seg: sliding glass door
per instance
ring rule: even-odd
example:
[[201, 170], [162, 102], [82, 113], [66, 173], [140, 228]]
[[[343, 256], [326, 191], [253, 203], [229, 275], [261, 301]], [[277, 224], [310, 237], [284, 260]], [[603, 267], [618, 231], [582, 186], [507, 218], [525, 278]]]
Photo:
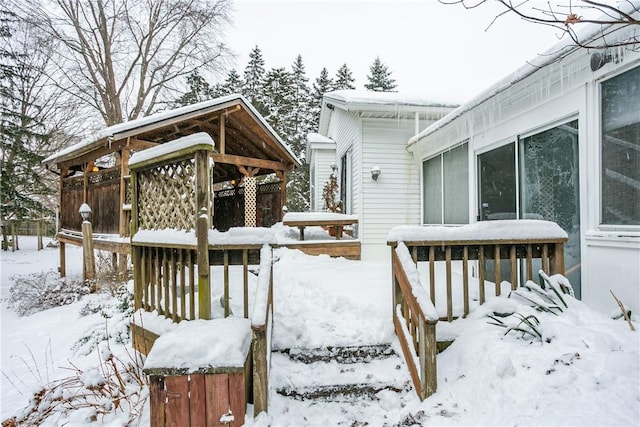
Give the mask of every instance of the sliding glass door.
[[[576, 296], [580, 297], [580, 216], [578, 142], [578, 121], [574, 120], [544, 131], [518, 139], [518, 143], [511, 143], [485, 153], [478, 155], [479, 197], [478, 220], [515, 219], [542, 219], [556, 222], [567, 232], [569, 239], [565, 247], [565, 261], [566, 275], [576, 291]], [[508, 273], [508, 265], [502, 268], [503, 273]], [[539, 265], [533, 268], [540, 269]]]
[[535, 218], [553, 221], [567, 232], [569, 239], [564, 248], [566, 275], [576, 291], [578, 297], [580, 293], [580, 214], [578, 140], [578, 120], [570, 122], [520, 140], [520, 210], [522, 218]]

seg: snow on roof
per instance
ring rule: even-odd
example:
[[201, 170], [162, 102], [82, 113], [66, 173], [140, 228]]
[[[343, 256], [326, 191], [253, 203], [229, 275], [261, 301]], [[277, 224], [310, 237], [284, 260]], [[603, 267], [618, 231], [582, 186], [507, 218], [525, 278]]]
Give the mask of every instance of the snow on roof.
[[[410, 146], [447, 125], [459, 117], [533, 74], [537, 71], [565, 57], [579, 48], [570, 37], [565, 36], [561, 41], [535, 57], [482, 92], [468, 102], [460, 106], [441, 119], [409, 139], [408, 144]], [[592, 25], [583, 27], [576, 31], [577, 37], [581, 40], [591, 40], [611, 25]], [[634, 0], [620, 5], [620, 10], [636, 16], [640, 6], [640, 1]]]
[[339, 90], [324, 94], [324, 99], [328, 101], [333, 101], [354, 107], [351, 109], [365, 108], [372, 105], [410, 106], [413, 107], [454, 107], [459, 104], [441, 100], [436, 100], [431, 96], [424, 96], [413, 93], [387, 92], [381, 92], [361, 90]]
[[214, 142], [210, 135], [204, 132], [201, 132], [179, 138], [170, 142], [141, 151], [134, 153], [129, 160], [129, 166], [132, 167], [138, 164], [154, 159], [164, 157], [170, 154], [189, 148], [197, 146], [205, 146], [213, 151], [214, 147]]
[[160, 336], [155, 342], [144, 364], [144, 370], [167, 369], [179, 371], [186, 373], [204, 372], [214, 368], [243, 368], [251, 343], [251, 322], [247, 319], [235, 317], [229, 317], [224, 319], [204, 320], [194, 320], [180, 323], [175, 329]]
[[307, 141], [310, 143], [320, 143], [331, 144], [335, 145], [335, 141], [332, 139], [318, 133], [313, 132], [309, 132], [307, 135]]
[[45, 164], [51, 163], [58, 159], [75, 152], [88, 152], [95, 146], [99, 146], [104, 139], [112, 138], [116, 135], [128, 131], [145, 126], [161, 122], [173, 118], [203, 110], [207, 110], [237, 100], [241, 102], [260, 122], [288, 154], [293, 159], [300, 165], [298, 160], [289, 147], [280, 137], [264, 118], [245, 97], [239, 94], [233, 94], [186, 106], [160, 112], [126, 122], [107, 127], [98, 131], [76, 144], [66, 148], [48, 157], [41, 162]]
[[387, 238], [388, 242], [411, 241], [484, 241], [541, 239], [567, 239], [568, 235], [560, 226], [553, 222], [541, 220], [505, 220], [485, 221], [459, 226], [399, 226], [392, 229], [389, 233]]

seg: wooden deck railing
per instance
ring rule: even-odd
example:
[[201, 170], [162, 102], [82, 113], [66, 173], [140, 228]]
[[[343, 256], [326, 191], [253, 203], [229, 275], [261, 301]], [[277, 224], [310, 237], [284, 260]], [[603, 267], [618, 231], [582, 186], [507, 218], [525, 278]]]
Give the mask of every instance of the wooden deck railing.
[[401, 242], [392, 252], [393, 288], [393, 317], [395, 330], [401, 344], [403, 352], [416, 392], [421, 399], [425, 399], [435, 392], [437, 387], [436, 360], [437, 347], [436, 336], [436, 324], [438, 320], [437, 312], [420, 283], [417, 268], [412, 262], [406, 247]]
[[[392, 249], [394, 324], [418, 395], [423, 399], [436, 391], [436, 339], [435, 330], [437, 320], [452, 321], [456, 316], [454, 312], [454, 285], [462, 286], [462, 316], [469, 315], [471, 302], [470, 283], [470, 265], [473, 265], [478, 283], [478, 303], [483, 304], [487, 297], [485, 287], [487, 281], [493, 280], [495, 284], [493, 292], [498, 297], [501, 293], [503, 260], [508, 265], [507, 269], [512, 291], [518, 287], [521, 266], [524, 280], [533, 280], [534, 260], [540, 260], [540, 269], [549, 274], [564, 274], [564, 255], [563, 246], [567, 239], [566, 233], [555, 223], [533, 220], [507, 220], [480, 223], [459, 227], [398, 227], [390, 232], [388, 244]], [[462, 283], [454, 283], [452, 268], [454, 261], [462, 264]], [[443, 291], [446, 303], [446, 316], [440, 316], [436, 296]], [[421, 282], [418, 262], [428, 262], [428, 279]], [[437, 283], [436, 262], [443, 262], [445, 271], [443, 283]], [[487, 270], [493, 270], [493, 277], [488, 277]]]
[[[175, 322], [210, 317], [210, 306], [200, 311], [200, 293], [210, 295], [210, 290], [199, 288], [198, 276], [197, 251], [195, 246], [182, 245], [144, 244], [132, 242], [133, 260], [139, 267], [134, 269], [136, 289], [134, 293], [135, 309], [142, 308], [147, 311], [157, 310], [159, 314], [171, 319]], [[249, 270], [251, 265], [256, 265], [260, 263], [261, 244], [251, 245], [209, 245], [209, 266], [223, 266], [222, 302], [225, 318], [230, 315], [230, 276], [229, 271], [231, 266], [242, 266], [243, 317], [249, 318]]]
[[[512, 290], [517, 288], [519, 281], [519, 266], [523, 267], [523, 280], [530, 280], [534, 278], [534, 260], [540, 260], [540, 269], [549, 274], [564, 274], [564, 244], [567, 240], [566, 234], [556, 224], [544, 221], [494, 221], [459, 227], [433, 227], [437, 229], [447, 228], [446, 238], [436, 233], [436, 238], [390, 239], [387, 243], [394, 248], [402, 240], [410, 252], [414, 262], [428, 262], [429, 277], [427, 282], [432, 303], [436, 305], [436, 296], [438, 292], [446, 291], [446, 316], [443, 320], [451, 321], [456, 317], [453, 312], [453, 287], [452, 262], [457, 261], [462, 263], [462, 290], [463, 316], [468, 315], [470, 307], [469, 268], [470, 264], [477, 266], [476, 275], [478, 282], [478, 303], [483, 304], [486, 299], [485, 282], [494, 281], [495, 295], [500, 296], [503, 273], [503, 261], [508, 264], [505, 271], [508, 275]], [[445, 273], [444, 287], [436, 285], [436, 261], [444, 261]], [[524, 231], [514, 234], [511, 238], [508, 234], [510, 226], [514, 227], [525, 227]], [[474, 237], [464, 228], [478, 229], [478, 237]], [[491, 231], [496, 230], [495, 235], [483, 231], [484, 224]], [[485, 273], [492, 270], [494, 274], [490, 277]], [[522, 233], [531, 232], [529, 237]], [[516, 223], [526, 223], [521, 226]]]
[[260, 269], [251, 321], [252, 321], [253, 345], [252, 351], [253, 355], [253, 382], [254, 416], [256, 416], [261, 412], [268, 410], [268, 384], [271, 355], [271, 338], [273, 311], [273, 273], [272, 252], [268, 246], [264, 246], [261, 251]]
[[[271, 349], [270, 345], [272, 309], [272, 249], [269, 245], [248, 244], [244, 245], [209, 245], [208, 252], [209, 266], [222, 266], [223, 270], [222, 286], [223, 290], [221, 301], [225, 318], [232, 315], [230, 308], [230, 291], [232, 286], [240, 283], [231, 283], [229, 271], [231, 266], [242, 266], [243, 317], [251, 319], [253, 338], [251, 362], [253, 383], [251, 394], [253, 398], [255, 415], [268, 409], [268, 380]], [[156, 310], [159, 314], [176, 322], [198, 319], [208, 319], [207, 313], [210, 307], [200, 310], [204, 303], [200, 295], [207, 295], [210, 299], [211, 291], [201, 286], [210, 287], [209, 282], [199, 281], [199, 272], [196, 246], [149, 244], [134, 242], [132, 246], [134, 265], [134, 294], [135, 308], [150, 311]], [[136, 325], [134, 332], [134, 347], [145, 354], [149, 352], [154, 341], [159, 336]], [[257, 277], [257, 286], [254, 294], [250, 293], [249, 284], [250, 266], [260, 265]]]

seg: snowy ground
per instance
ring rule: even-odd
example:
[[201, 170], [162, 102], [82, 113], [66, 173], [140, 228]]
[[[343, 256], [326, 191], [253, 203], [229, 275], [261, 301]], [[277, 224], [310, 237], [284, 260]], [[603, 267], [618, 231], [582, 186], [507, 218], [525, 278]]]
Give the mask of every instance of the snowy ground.
[[[640, 425], [640, 344], [637, 331], [632, 333], [625, 321], [609, 319], [575, 300], [569, 300], [566, 311], [558, 316], [536, 312], [507, 297], [491, 299], [466, 319], [455, 322], [452, 329], [457, 338], [451, 346], [438, 356], [438, 392], [422, 403], [411, 393], [396, 395], [384, 392], [375, 397], [377, 409], [354, 401], [349, 410], [339, 411], [333, 403], [318, 401], [310, 405], [288, 404], [272, 393], [272, 414], [247, 419], [247, 425], [349, 425], [366, 422], [374, 425]], [[390, 272], [389, 265], [306, 256], [297, 251], [277, 250], [274, 274], [274, 346], [280, 348], [315, 348], [326, 346], [391, 343], [396, 348], [391, 321]], [[108, 319], [100, 312], [87, 314], [83, 307], [101, 305], [108, 307], [116, 302], [108, 294], [92, 295], [72, 304], [21, 317], [8, 307], [9, 289], [14, 282], [57, 267], [59, 253], [55, 248], [37, 252], [35, 238], [21, 237], [21, 251], [1, 253], [1, 397], [0, 416], [2, 420], [19, 413], [29, 402], [30, 394], [44, 382], [70, 375], [69, 367], [73, 364], [80, 369], [88, 370], [97, 363], [99, 351], [89, 350], [91, 341], [97, 341], [96, 330], [107, 327], [113, 336], [125, 322], [116, 315]], [[515, 310], [524, 315], [535, 314], [540, 321], [543, 340], [522, 339], [517, 333], [504, 334], [504, 329], [488, 324], [486, 314]], [[68, 277], [77, 278], [81, 271], [81, 249], [68, 246], [67, 259]], [[50, 418], [49, 425], [86, 425], [86, 412], [79, 412], [65, 419]], [[97, 421], [97, 425], [123, 425], [128, 414], [118, 412]], [[287, 381], [303, 383], [307, 374], [293, 370], [287, 374]], [[111, 342], [111, 352], [125, 358], [129, 347]], [[345, 374], [324, 369], [313, 376], [338, 377]], [[378, 374], [382, 377], [390, 375], [381, 363]], [[141, 425], [148, 425], [148, 409], [142, 416]], [[89, 336], [80, 346], [77, 340]]]

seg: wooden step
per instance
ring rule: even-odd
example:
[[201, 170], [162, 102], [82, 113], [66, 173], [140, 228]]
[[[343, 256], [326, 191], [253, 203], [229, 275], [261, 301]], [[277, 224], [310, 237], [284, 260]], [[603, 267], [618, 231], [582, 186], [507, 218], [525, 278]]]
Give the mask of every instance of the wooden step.
[[376, 394], [384, 390], [388, 390], [397, 393], [410, 390], [411, 386], [410, 382], [406, 382], [402, 387], [382, 383], [374, 384], [354, 384], [332, 385], [297, 388], [280, 388], [276, 390], [278, 394], [298, 400], [319, 400], [337, 402], [344, 402], [365, 397], [370, 400], [374, 400]]
[[397, 393], [411, 391], [411, 379], [402, 360], [389, 344], [345, 347], [331, 347], [315, 349], [282, 349], [272, 354], [271, 385], [278, 395], [301, 401], [316, 400], [335, 402], [347, 402], [359, 399], [375, 400], [378, 393], [385, 390]]
[[313, 349], [288, 349], [274, 350], [279, 353], [286, 354], [290, 359], [307, 364], [315, 362], [325, 362], [334, 361], [345, 364], [362, 363], [366, 363], [375, 359], [383, 359], [397, 355], [391, 346], [387, 344], [379, 345], [354, 346], [346, 347], [329, 347]]

